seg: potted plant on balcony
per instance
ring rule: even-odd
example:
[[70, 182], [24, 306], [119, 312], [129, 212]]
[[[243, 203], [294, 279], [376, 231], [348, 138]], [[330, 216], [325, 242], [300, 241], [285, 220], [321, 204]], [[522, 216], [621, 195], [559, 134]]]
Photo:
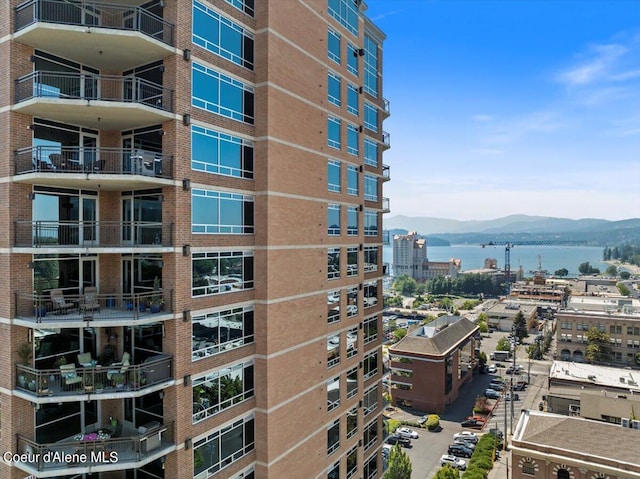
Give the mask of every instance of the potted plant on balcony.
[[[30, 366], [30, 360], [32, 356], [32, 344], [27, 342], [20, 344], [17, 352], [20, 359], [20, 363], [25, 366]], [[22, 388], [27, 388], [27, 378], [25, 374], [18, 374], [18, 385]]]
[[85, 374], [84, 377], [84, 388], [86, 392], [91, 392], [93, 389], [93, 377], [89, 374]]
[[157, 275], [154, 279], [153, 288], [153, 294], [150, 303], [150, 307], [151, 313], [157, 313], [163, 310], [163, 300], [162, 295], [160, 291], [160, 281]]
[[38, 393], [41, 394], [48, 394], [49, 392], [49, 383], [47, 378], [43, 376], [39, 379], [38, 389]]
[[125, 379], [125, 375], [121, 373], [117, 373], [112, 375], [112, 380], [114, 384], [117, 389], [122, 389], [124, 385]]
[[43, 293], [42, 278], [38, 277], [35, 282], [35, 292], [34, 311], [34, 315], [38, 320], [46, 315], [47, 312], [46, 307], [43, 303]]
[[98, 394], [103, 392], [104, 390], [104, 386], [102, 382], [98, 381], [95, 384], [95, 392], [98, 393]]

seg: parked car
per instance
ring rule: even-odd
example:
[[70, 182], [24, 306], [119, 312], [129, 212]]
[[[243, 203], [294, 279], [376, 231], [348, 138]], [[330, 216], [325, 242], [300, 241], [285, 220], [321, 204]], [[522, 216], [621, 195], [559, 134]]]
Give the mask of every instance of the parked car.
[[453, 444], [448, 447], [447, 453], [454, 456], [470, 458], [474, 452], [469, 448], [459, 444]]
[[504, 433], [500, 430], [496, 428], [492, 428], [490, 429], [489, 429], [488, 433], [493, 434], [499, 439], [497, 440], [502, 440], [504, 437]]
[[441, 466], [449, 465], [460, 470], [466, 470], [467, 462], [452, 455], [445, 454], [441, 456], [440, 462]]
[[490, 364], [487, 369], [488, 373], [497, 373], [497, 365], [495, 364]]
[[526, 388], [526, 382], [524, 381], [519, 381], [513, 386], [514, 391], [524, 391]]
[[385, 443], [393, 445], [398, 444], [399, 444], [404, 447], [409, 447], [411, 444], [411, 440], [408, 438], [403, 437], [397, 434], [393, 434], [386, 438]]
[[501, 383], [493, 383], [493, 382], [489, 384], [489, 388], [498, 391], [502, 391], [505, 389], [505, 385]]
[[405, 427], [401, 427], [397, 429], [396, 428], [395, 434], [399, 435], [406, 438], [412, 439], [416, 439], [420, 436], [419, 435], [416, 431]]
[[458, 439], [454, 439], [453, 445], [454, 444], [459, 444], [464, 446], [467, 447], [473, 451], [473, 449], [474, 451], [476, 446], [475, 443], [460, 438]]
[[519, 395], [516, 393], [511, 393], [510, 391], [506, 391], [508, 392], [505, 395], [505, 400], [508, 401], [512, 400], [517, 401], [519, 400]]
[[461, 422], [461, 426], [463, 427], [474, 428], [481, 428], [484, 424], [484, 422], [482, 422], [474, 418], [468, 418]]
[[490, 399], [499, 399], [501, 395], [500, 394], [498, 391], [489, 388], [484, 391], [484, 396]]
[[453, 435], [453, 440], [458, 439], [462, 438], [462, 439], [476, 443], [477, 443], [479, 439], [477, 434], [473, 432], [467, 431], [463, 431]]

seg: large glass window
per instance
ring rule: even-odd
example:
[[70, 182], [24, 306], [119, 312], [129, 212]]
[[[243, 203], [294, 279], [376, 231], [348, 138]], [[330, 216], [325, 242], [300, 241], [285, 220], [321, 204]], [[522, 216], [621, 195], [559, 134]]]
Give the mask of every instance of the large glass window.
[[226, 0], [226, 2], [230, 4], [239, 10], [247, 14], [252, 17], [254, 16], [254, 0]]
[[339, 236], [341, 233], [340, 218], [341, 212], [340, 205], [336, 204], [329, 204], [327, 209], [328, 213], [328, 221], [327, 225], [328, 227], [327, 232], [329, 236]]
[[351, 328], [347, 331], [346, 337], [347, 341], [347, 355], [346, 353], [347, 359], [357, 355], [358, 349], [358, 326]]
[[327, 381], [327, 411], [329, 412], [336, 408], [340, 405], [340, 381], [338, 376]]
[[329, 469], [327, 473], [327, 479], [340, 479], [340, 462], [338, 461], [330, 468]]
[[348, 124], [347, 127], [347, 152], [352, 155], [358, 156], [359, 152], [359, 130], [357, 126]]
[[357, 395], [358, 389], [358, 368], [357, 366], [347, 371], [346, 377], [347, 383], [347, 399]]
[[333, 148], [337, 149], [341, 149], [341, 121], [338, 117], [328, 116], [328, 145]]
[[369, 211], [365, 210], [364, 215], [364, 232], [365, 236], [378, 236], [378, 216], [377, 212], [373, 211]]
[[[349, 479], [356, 475], [358, 468], [358, 464], [357, 460], [358, 454], [358, 449], [356, 445], [348, 452], [346, 461], [347, 465], [347, 471], [346, 478]], [[347, 438], [351, 437], [349, 434], [349, 422], [347, 425]], [[356, 431], [357, 429], [357, 415], [355, 419], [356, 425]]]
[[377, 292], [378, 294], [378, 286], [376, 281], [364, 283], [364, 300], [363, 300], [365, 308], [369, 307], [374, 306], [378, 303]]
[[377, 384], [365, 391], [363, 401], [364, 415], [366, 416], [372, 412], [377, 408], [378, 404], [378, 386]]
[[336, 160], [328, 160], [328, 191], [340, 193], [341, 189], [341, 163]]
[[358, 315], [358, 287], [347, 288], [347, 317], [352, 317]]
[[364, 431], [364, 447], [365, 451], [371, 447], [377, 442], [378, 436], [378, 421], [376, 420], [366, 427]]
[[332, 291], [327, 294], [328, 314], [327, 318], [329, 324], [336, 322], [340, 320], [340, 308], [341, 300], [340, 291]]
[[364, 58], [364, 90], [371, 95], [376, 98], [378, 97], [378, 48], [377, 44], [373, 39], [366, 35], [364, 36], [364, 49], [365, 53]]
[[340, 363], [340, 335], [338, 332], [337, 334], [327, 337], [327, 367], [330, 368], [335, 366]]
[[341, 63], [341, 50], [340, 46], [341, 38], [340, 34], [330, 29], [328, 31], [328, 57], [335, 62], [339, 64]]
[[354, 196], [358, 196], [359, 192], [358, 177], [358, 167], [350, 165], [347, 168], [347, 194]]
[[367, 460], [364, 466], [364, 475], [363, 479], [374, 479], [378, 477], [377, 467], [378, 467], [377, 453], [371, 457]]
[[364, 345], [374, 341], [378, 338], [378, 320], [377, 316], [373, 316], [365, 319], [364, 324], [364, 333], [363, 331], [364, 339]]
[[328, 279], [336, 279], [340, 278], [340, 248], [329, 248], [328, 251], [327, 263], [328, 267]]
[[378, 246], [365, 246], [364, 251], [364, 272], [370, 272], [378, 270]]
[[253, 362], [237, 364], [198, 378], [193, 379], [193, 414], [192, 419], [194, 423], [198, 422], [218, 413], [232, 406], [248, 399], [254, 395], [254, 369]]
[[377, 177], [370, 175], [364, 174], [364, 199], [370, 201], [378, 201], [378, 181]]
[[254, 89], [243, 83], [217, 71], [194, 62], [192, 66], [192, 105], [222, 116], [250, 124], [254, 123]]
[[327, 428], [328, 433], [327, 452], [328, 455], [332, 453], [340, 447], [340, 419], [338, 418]]
[[365, 127], [375, 132], [378, 132], [378, 111], [376, 107], [370, 104], [365, 102], [364, 107], [364, 123]]
[[[358, 408], [354, 407], [348, 411], [346, 415], [347, 431], [347, 439], [351, 438], [357, 433], [358, 427]], [[357, 453], [357, 446], [356, 451]]]
[[378, 144], [374, 141], [365, 138], [364, 143], [364, 163], [377, 168], [378, 166]]
[[254, 232], [254, 197], [246, 195], [199, 189], [192, 189], [192, 233], [223, 234], [250, 234]]
[[333, 104], [337, 106], [341, 106], [341, 80], [340, 76], [335, 74], [332, 72], [328, 72], [328, 102]]
[[364, 380], [368, 379], [377, 374], [378, 370], [378, 352], [374, 351], [364, 357]]
[[243, 307], [219, 311], [192, 317], [192, 360], [196, 361], [254, 341], [254, 310], [252, 305]]
[[359, 53], [357, 48], [348, 42], [347, 47], [347, 70], [354, 75], [357, 76], [359, 75], [358, 60]]
[[253, 70], [254, 51], [254, 41], [253, 34], [234, 22], [195, 0], [193, 4], [193, 31], [192, 40], [194, 44], [198, 45], [215, 54], [246, 68]]
[[347, 236], [356, 236], [359, 234], [358, 229], [358, 208], [354, 206], [347, 206]]
[[209, 252], [192, 254], [192, 296], [197, 296], [219, 294], [253, 288], [254, 284], [253, 255], [252, 251]]
[[229, 176], [252, 179], [254, 175], [254, 145], [252, 141], [247, 140], [196, 125], [192, 125], [191, 143], [191, 168], [198, 171]]
[[357, 37], [358, 35], [358, 6], [360, 3], [353, 0], [328, 0], [328, 14], [335, 19], [351, 33]]
[[358, 276], [358, 247], [347, 247], [347, 276]]
[[254, 449], [255, 445], [255, 435], [254, 416], [250, 415], [237, 421], [230, 425], [216, 431], [206, 437], [195, 442], [193, 450], [193, 475], [199, 477], [201, 473], [205, 472], [205, 477], [211, 477], [218, 471], [232, 464]]
[[351, 84], [347, 84], [347, 111], [352, 114], [358, 116], [359, 114], [359, 95], [357, 87]]

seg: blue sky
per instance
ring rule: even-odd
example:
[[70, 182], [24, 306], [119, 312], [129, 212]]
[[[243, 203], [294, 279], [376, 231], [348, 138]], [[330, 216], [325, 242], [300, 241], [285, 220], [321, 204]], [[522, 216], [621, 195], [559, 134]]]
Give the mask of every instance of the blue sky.
[[385, 32], [383, 80], [384, 96], [391, 101], [391, 117], [384, 122], [384, 129], [391, 134], [391, 149], [384, 154], [384, 163], [391, 165], [391, 181], [384, 185], [384, 195], [391, 198], [391, 215], [426, 216], [460, 219], [490, 219], [512, 214], [523, 214], [573, 218], [623, 219], [640, 216], [640, 6], [636, 0], [532, 0], [366, 0], [368, 16]]

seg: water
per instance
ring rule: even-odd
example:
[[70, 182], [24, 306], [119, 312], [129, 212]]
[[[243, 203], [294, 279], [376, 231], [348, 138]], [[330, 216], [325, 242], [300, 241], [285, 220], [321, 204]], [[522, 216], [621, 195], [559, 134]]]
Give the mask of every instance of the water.
[[[599, 268], [603, 273], [608, 266], [602, 259], [603, 247], [579, 246], [529, 245], [516, 246], [511, 247], [510, 256], [511, 270], [515, 271], [522, 267], [526, 276], [531, 271], [538, 269], [539, 255], [542, 268], [552, 274], [557, 270], [565, 268], [569, 271], [569, 276], [577, 276], [579, 265], [588, 261], [592, 267]], [[505, 259], [505, 246], [488, 246], [483, 248], [479, 245], [453, 245], [440, 247], [428, 247], [427, 256], [429, 261], [447, 261], [451, 258], [461, 259], [461, 271], [483, 268], [485, 258], [496, 258], [499, 270], [504, 267]], [[383, 251], [383, 262], [393, 264], [393, 246], [384, 246]]]

